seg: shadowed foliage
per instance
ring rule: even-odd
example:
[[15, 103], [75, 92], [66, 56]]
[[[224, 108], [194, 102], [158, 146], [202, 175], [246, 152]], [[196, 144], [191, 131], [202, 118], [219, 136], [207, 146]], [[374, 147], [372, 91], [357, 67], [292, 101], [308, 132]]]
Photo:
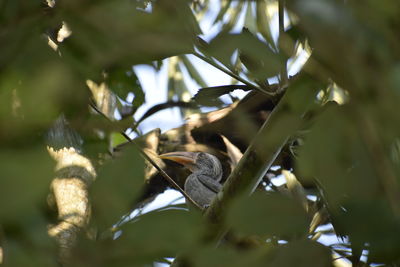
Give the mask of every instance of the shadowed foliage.
[[[317, 0], [159, 0], [73, 1], [44, 0], [40, 1], [6, 0], [0, 3], [0, 190], [0, 266], [147, 266], [159, 264], [184, 266], [400, 266], [400, 117], [397, 112], [400, 95], [400, 2], [395, 0], [367, 1]], [[172, 192], [186, 194], [182, 189], [190, 172], [176, 163], [162, 160], [158, 155], [176, 151], [204, 152], [216, 156], [222, 165], [222, 189], [203, 212], [194, 205], [185, 205], [183, 196], [178, 200], [165, 197]], [[165, 110], [178, 109], [175, 120], [181, 122], [179, 127], [160, 130], [154, 118], [170, 121]], [[156, 74], [159, 88], [147, 89], [150, 77], [137, 69]], [[148, 106], [153, 102], [151, 90], [165, 96], [165, 102]], [[221, 77], [221, 82], [213, 82], [215, 77]]]

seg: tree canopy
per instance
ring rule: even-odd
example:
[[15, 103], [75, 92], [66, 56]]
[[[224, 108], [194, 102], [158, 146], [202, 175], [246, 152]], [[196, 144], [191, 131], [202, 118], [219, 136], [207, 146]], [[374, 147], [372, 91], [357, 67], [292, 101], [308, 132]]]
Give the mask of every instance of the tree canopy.
[[[0, 2], [0, 204], [0, 266], [145, 266], [161, 264], [182, 266], [400, 266], [400, 117], [396, 112], [400, 97], [400, 2], [395, 0], [366, 1], [344, 0], [96, 0], [49, 0], [43, 1], [5, 0]], [[148, 209], [154, 199], [171, 189], [181, 191], [189, 171], [176, 164], [161, 160], [157, 155], [173, 151], [207, 152], [216, 156], [223, 166], [223, 189], [206, 209], [173, 201], [156, 208]], [[165, 75], [166, 88], [156, 88], [162, 93], [167, 90], [167, 100], [142, 111], [150, 92], [143, 89], [145, 81], [139, 77], [136, 66], [145, 66]], [[182, 126], [160, 132], [156, 124], [151, 131], [143, 132], [141, 127], [151, 117], [171, 108], [179, 109]], [[204, 62], [208, 69], [231, 78], [229, 83], [209, 84], [197, 62]], [[198, 91], [192, 96], [190, 88], [194, 84]], [[241, 98], [234, 94], [235, 89], [244, 92]]]

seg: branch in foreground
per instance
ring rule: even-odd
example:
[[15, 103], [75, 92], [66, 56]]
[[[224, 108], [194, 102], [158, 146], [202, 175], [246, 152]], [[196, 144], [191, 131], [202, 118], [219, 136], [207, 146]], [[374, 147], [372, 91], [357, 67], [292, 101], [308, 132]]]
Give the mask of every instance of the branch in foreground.
[[69, 127], [64, 115], [61, 115], [50, 130], [47, 136], [48, 147], [48, 152], [56, 162], [56, 174], [51, 184], [51, 196], [50, 200], [57, 206], [58, 218], [57, 224], [49, 226], [48, 233], [51, 237], [55, 238], [59, 245], [59, 260], [61, 264], [69, 264], [71, 249], [76, 241], [78, 232], [86, 227], [90, 218], [90, 206], [88, 190], [89, 186], [96, 179], [96, 172], [91, 161], [81, 153], [81, 147], [82, 141], [80, 137], [74, 130]]
[[[243, 194], [251, 194], [260, 182], [279, 154], [281, 150], [291, 136], [293, 136], [303, 122], [302, 116], [313, 101], [313, 94], [310, 94], [311, 88], [304, 86], [304, 80], [300, 79], [299, 86], [294, 85], [293, 88], [289, 88], [287, 92], [265, 122], [239, 162], [237, 166], [228, 178], [224, 185], [222, 190], [213, 201], [205, 214], [208, 220], [216, 227], [211, 238], [218, 238], [221, 234], [221, 223], [228, 204], [234, 197]], [[303, 99], [293, 99], [301, 95]], [[293, 105], [294, 100], [297, 105]], [[307, 99], [303, 98], [307, 95]]]

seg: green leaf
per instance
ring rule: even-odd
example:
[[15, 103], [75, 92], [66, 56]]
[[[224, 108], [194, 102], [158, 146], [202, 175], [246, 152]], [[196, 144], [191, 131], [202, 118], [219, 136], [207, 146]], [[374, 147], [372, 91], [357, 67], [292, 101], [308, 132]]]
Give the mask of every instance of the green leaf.
[[213, 106], [219, 106], [224, 103], [220, 100], [217, 98], [221, 96], [229, 93], [234, 91], [235, 90], [240, 89], [246, 91], [253, 89], [245, 85], [226, 85], [224, 86], [220, 86], [201, 88], [199, 90], [193, 98], [193, 100], [202, 105]]
[[400, 248], [396, 245], [400, 242], [400, 228], [397, 221], [393, 216], [392, 212], [386, 202], [383, 199], [375, 198], [373, 200], [367, 201], [357, 201], [353, 199], [350, 199], [346, 206], [346, 212], [342, 212], [336, 216], [334, 218], [337, 227], [341, 232], [349, 235], [350, 241], [354, 244], [361, 244], [361, 249], [363, 248], [363, 244], [368, 243], [368, 248], [369, 252], [368, 257], [369, 261], [374, 262], [382, 262], [389, 263], [399, 259]]
[[[321, 184], [329, 201], [336, 204], [342, 203], [349, 196], [358, 199], [363, 199], [373, 197], [376, 192], [378, 185], [378, 181], [374, 174], [373, 165], [368, 156], [365, 145], [361, 142], [358, 132], [357, 125], [349, 115], [351, 111], [350, 106], [339, 106], [331, 104], [320, 116], [307, 137], [304, 145], [300, 150], [298, 161], [299, 170], [303, 177], [316, 178]], [[358, 190], [362, 183], [363, 190]]]
[[250, 75], [258, 79], [265, 79], [276, 75], [279, 73], [280, 67], [283, 61], [278, 54], [274, 53], [268, 45], [260, 40], [246, 29], [241, 34], [235, 34], [221, 33], [211, 41], [209, 45], [206, 49], [206, 53], [214, 57], [227, 67], [233, 69], [232, 55], [236, 51], [238, 51], [241, 60], [248, 70]]
[[291, 266], [306, 267], [310, 266], [317, 267], [328, 267], [332, 266], [332, 261], [330, 249], [326, 247], [319, 243], [308, 240], [300, 240], [298, 241], [294, 241], [279, 247], [275, 250], [271, 252], [271, 256], [267, 257], [267, 259], [264, 266], [279, 267], [293, 267]]
[[127, 140], [121, 133], [117, 132], [113, 132], [110, 137], [111, 147], [115, 147], [123, 143], [126, 143], [127, 141]]
[[96, 262], [100, 263], [104, 266], [141, 266], [151, 264], [156, 261], [165, 257], [175, 257], [179, 251], [183, 251], [190, 250], [196, 247], [204, 230], [202, 226], [204, 222], [199, 214], [194, 213], [181, 210], [165, 210], [163, 211], [155, 211], [140, 216], [133, 221], [125, 224], [122, 228], [121, 235], [115, 240], [99, 240], [96, 242], [89, 242], [83, 239], [79, 242], [73, 258], [74, 266], [87, 266], [87, 259], [90, 259], [90, 263]]
[[128, 94], [129, 93], [133, 93], [135, 97], [133, 102], [135, 107], [139, 107], [144, 101], [144, 94], [141, 85], [137, 76], [132, 70], [128, 70], [123, 68], [114, 68], [107, 71], [106, 79], [105, 80], [110, 90], [111, 90], [122, 99], [125, 100]]
[[271, 19], [267, 14], [267, 10], [268, 6], [272, 4], [271, 1], [267, 0], [256, 1], [256, 20], [257, 28], [258, 30], [265, 39], [273, 48], [276, 48], [273, 40], [271, 34], [270, 29]]
[[208, 86], [206, 82], [191, 62], [188, 58], [187, 55], [183, 55], [185, 56], [180, 57], [191, 78], [200, 86], [202, 87], [206, 87]]
[[42, 208], [45, 204], [45, 197], [48, 193], [49, 187], [53, 173], [54, 164], [47, 152], [44, 145], [23, 147], [2, 147], [0, 154], [0, 167], [2, 171], [0, 182], [0, 199], [1, 203], [6, 203], [0, 210], [0, 221], [3, 223], [28, 220], [33, 217], [37, 216], [36, 212]]
[[[56, 257], [58, 248], [54, 239], [51, 239], [47, 232], [49, 221], [43, 217], [43, 211], [35, 210], [29, 210], [27, 214], [21, 212], [19, 221], [14, 221], [2, 220], [1, 230], [3, 258], [2, 266], [32, 266], [55, 267], [59, 265]], [[25, 208], [32, 208], [28, 206]]]
[[228, 214], [228, 220], [233, 229], [242, 233], [252, 235], [254, 234], [269, 237], [277, 236], [283, 238], [289, 238], [295, 236], [305, 235], [308, 229], [309, 219], [301, 205], [301, 204], [290, 198], [282, 195], [276, 194], [257, 193], [248, 198], [243, 198], [235, 203]]
[[199, 213], [177, 210], [166, 210], [164, 211], [156, 211], [139, 217], [138, 220], [131, 224], [126, 224], [123, 230], [121, 242], [128, 242], [132, 244], [131, 246], [136, 250], [138, 254], [149, 255], [170, 256], [174, 256], [177, 251], [182, 250], [186, 250], [195, 247], [197, 243], [201, 240], [201, 235], [205, 230], [202, 226], [204, 222]]
[[128, 147], [120, 157], [106, 163], [98, 172], [98, 177], [96, 181], [90, 189], [93, 202], [93, 219], [100, 228], [110, 227], [120, 219], [124, 215], [130, 211], [131, 205], [137, 196], [143, 185], [144, 179], [144, 163], [142, 158], [136, 150], [132, 147]]
[[84, 7], [80, 2], [59, 3], [60, 17], [71, 27], [72, 35], [62, 44], [61, 49], [64, 56], [69, 60], [80, 64], [83, 68], [88, 67], [87, 71], [93, 70], [99, 72], [111, 66], [120, 65], [126, 66], [153, 61], [180, 54], [190, 53], [193, 49], [193, 45], [198, 29], [194, 29], [197, 23], [185, 0], [174, 1], [174, 5], [167, 5], [161, 1], [154, 4], [152, 14], [136, 10], [129, 0], [119, 0], [111, 2], [104, 1], [92, 3], [87, 3]]
[[[246, 27], [251, 32], [256, 33], [257, 31], [257, 27], [255, 19], [254, 21], [253, 6], [254, 3], [252, 1], [248, 1], [247, 3], [245, 17], [244, 27]], [[255, 4], [257, 5], [257, 1]]]
[[256, 267], [260, 266], [270, 266], [262, 259], [269, 251], [269, 247], [262, 246], [251, 250], [245, 250], [237, 251], [230, 247], [226, 246], [222, 246], [217, 249], [214, 247], [204, 247], [197, 250], [191, 257], [192, 262], [193, 266], [199, 267], [206, 266], [212, 267], [227, 266], [235, 267], [248, 266]]
[[229, 9], [229, 8], [233, 1], [231, 0], [224, 0], [226, 1], [222, 1], [220, 10], [219, 11], [216, 17], [213, 22], [213, 24], [215, 24], [221, 21]]
[[19, 138], [24, 139], [47, 130], [58, 116], [63, 113], [69, 117], [78, 115], [80, 119], [84, 118], [87, 111], [87, 106], [88, 94], [84, 84], [80, 77], [63, 62], [57, 54], [46, 44], [46, 40], [41, 37], [39, 33], [35, 37], [27, 36], [25, 42], [21, 45], [19, 53], [9, 64], [3, 71], [0, 76], [0, 134], [2, 141]]

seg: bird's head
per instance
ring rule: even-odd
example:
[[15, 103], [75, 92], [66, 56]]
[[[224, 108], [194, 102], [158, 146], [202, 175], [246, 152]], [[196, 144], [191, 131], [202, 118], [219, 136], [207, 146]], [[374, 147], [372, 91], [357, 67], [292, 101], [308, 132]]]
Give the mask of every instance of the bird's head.
[[220, 161], [214, 156], [208, 153], [202, 152], [183, 152], [180, 151], [176, 152], [172, 152], [163, 154], [158, 157], [165, 159], [171, 160], [181, 164], [188, 169], [194, 173], [204, 174], [211, 177], [217, 181], [220, 181], [222, 177], [222, 167]]

